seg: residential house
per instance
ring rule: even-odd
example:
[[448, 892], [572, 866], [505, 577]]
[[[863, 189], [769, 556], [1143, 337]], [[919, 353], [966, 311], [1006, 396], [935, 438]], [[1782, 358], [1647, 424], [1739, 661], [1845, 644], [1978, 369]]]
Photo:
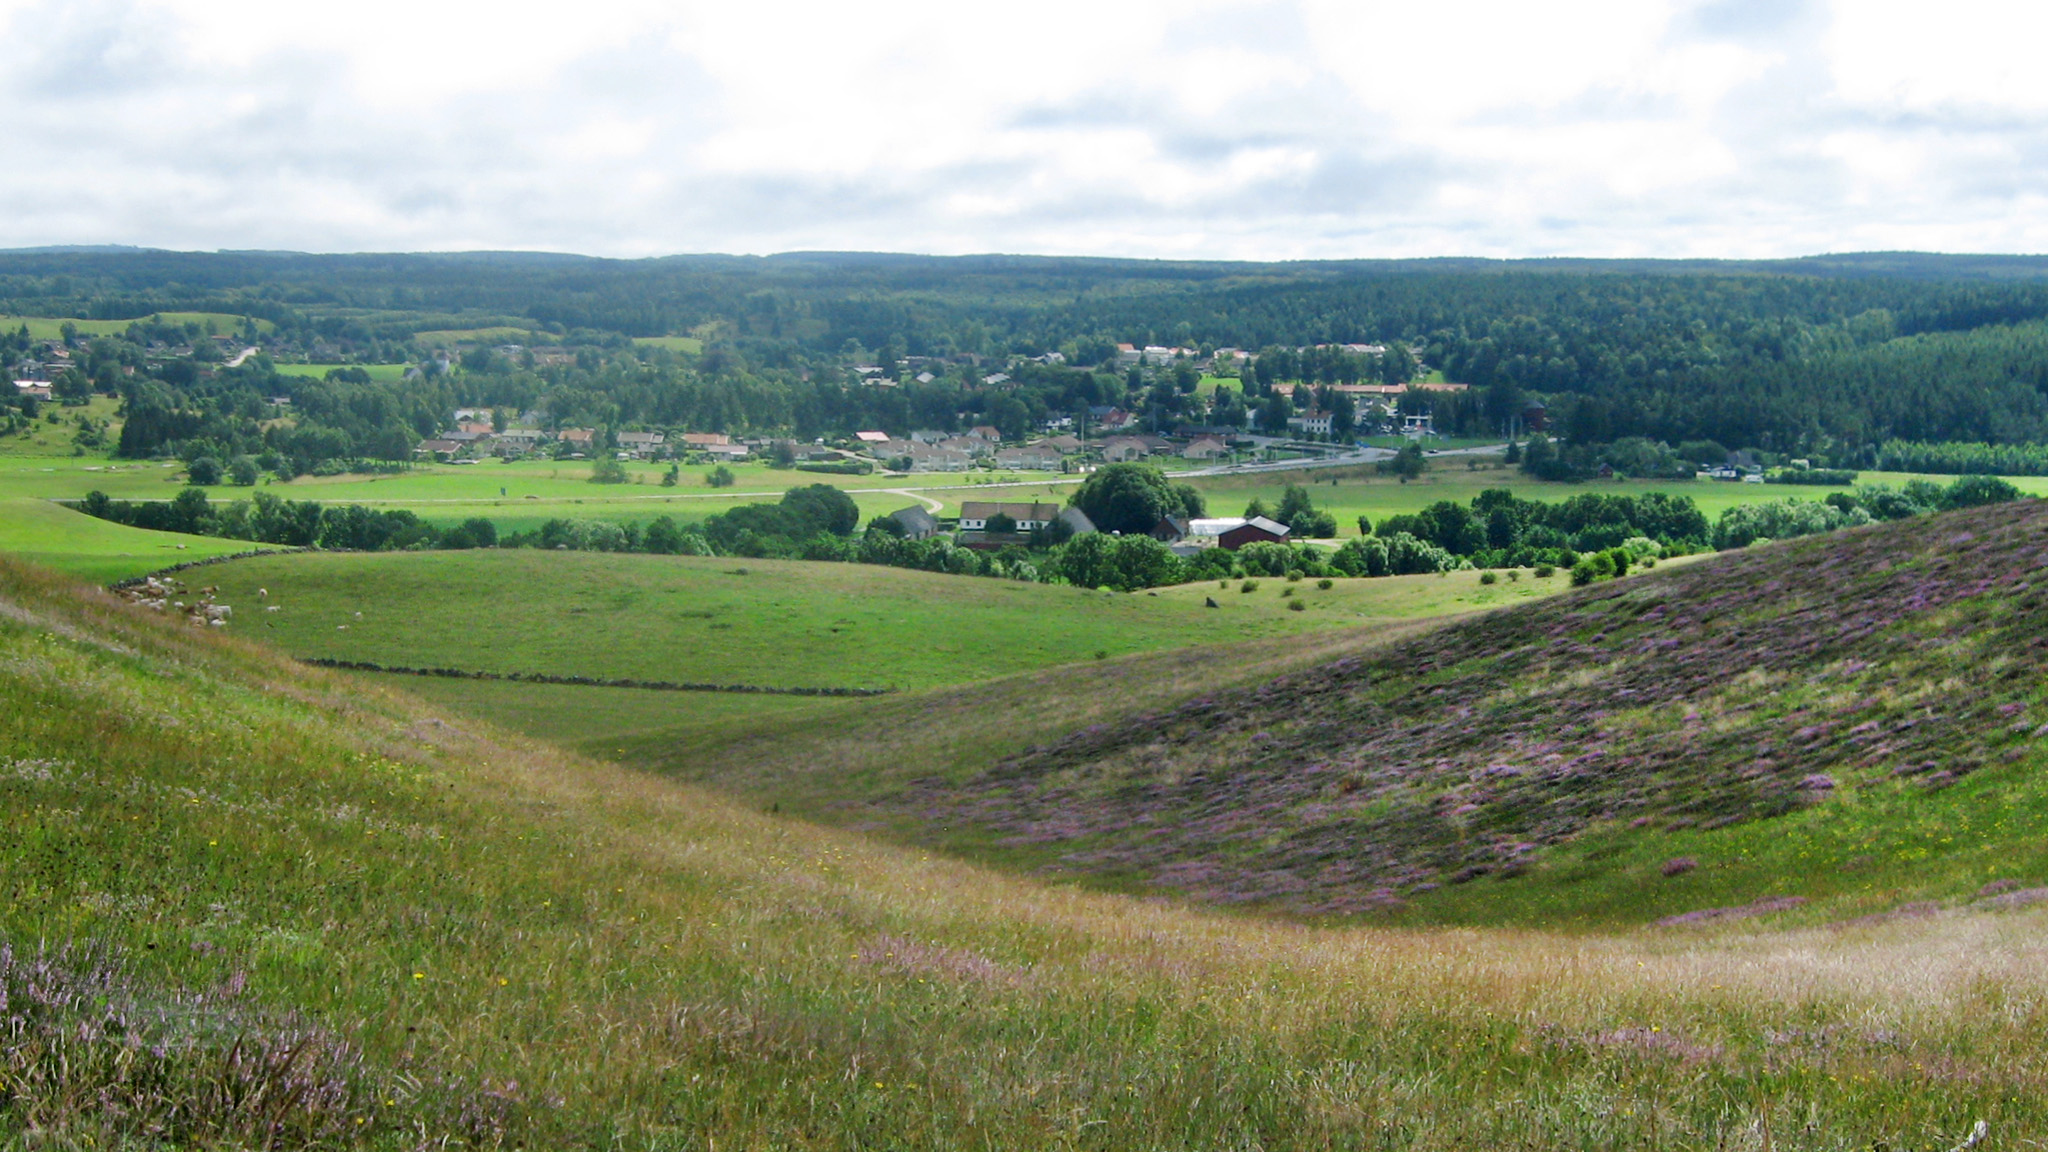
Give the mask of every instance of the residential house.
[[997, 372], [983, 377], [983, 384], [991, 387], [1001, 385], [1010, 381], [1011, 377], [1007, 373]]
[[1003, 437], [1000, 431], [992, 426], [984, 425], [971, 428], [967, 434], [968, 436], [984, 440], [990, 443], [1000, 443]]
[[420, 442], [414, 450], [417, 455], [453, 456], [466, 446], [462, 443], [447, 439], [428, 439]]
[[1001, 467], [1034, 470], [1056, 471], [1060, 468], [1062, 460], [1061, 454], [1042, 445], [1001, 449], [994, 454], [995, 463]]
[[16, 380], [14, 383], [18, 396], [25, 396], [34, 397], [40, 400], [47, 400], [51, 398], [51, 387], [48, 382], [29, 380]]
[[558, 438], [572, 447], [577, 449], [586, 450], [592, 446], [595, 438], [595, 430], [587, 428], [570, 428], [560, 430]]
[[1048, 526], [1061, 515], [1061, 507], [1055, 504], [1043, 503], [963, 501], [959, 525], [964, 531], [985, 531], [989, 520], [1000, 514], [1008, 516], [1016, 523], [1016, 532], [1027, 532]]
[[1064, 455], [1080, 451], [1083, 446], [1082, 441], [1071, 435], [1062, 434], [1050, 437], [1040, 442], [1038, 446]]
[[724, 433], [714, 433], [686, 432], [681, 437], [681, 441], [685, 448], [691, 450], [698, 450], [730, 444], [730, 438]]
[[949, 448], [912, 442], [904, 445], [904, 451], [891, 454], [889, 458], [904, 456], [909, 458], [911, 472], [959, 472], [968, 470], [972, 465], [972, 458], [967, 453]]
[[1080, 508], [1071, 506], [1061, 511], [1057, 519], [1068, 526], [1073, 536], [1092, 534], [1098, 530], [1090, 518]]
[[1199, 460], [1211, 460], [1227, 457], [1231, 454], [1230, 448], [1223, 440], [1213, 437], [1203, 437], [1193, 441], [1180, 451], [1181, 456], [1188, 459]]
[[1148, 533], [1155, 539], [1170, 544], [1181, 541], [1189, 535], [1190, 522], [1186, 517], [1162, 516]]
[[860, 431], [855, 433], [855, 439], [865, 445], [878, 445], [887, 444], [891, 438], [886, 432], [878, 431]]
[[921, 540], [938, 534], [940, 530], [938, 522], [929, 511], [920, 505], [905, 508], [889, 514], [889, 518], [902, 527], [904, 539]]
[[947, 432], [929, 429], [917, 429], [908, 434], [911, 441], [924, 444], [936, 444], [950, 438], [952, 434]]
[[657, 432], [623, 432], [618, 434], [617, 440], [620, 448], [637, 458], [646, 458], [653, 455], [661, 449], [665, 440], [665, 434]]
[[1288, 417], [1288, 427], [1306, 435], [1327, 436], [1331, 434], [1333, 427], [1333, 414], [1314, 410], [1308, 412]]
[[713, 457], [731, 461], [745, 460], [750, 456], [751, 450], [747, 445], [741, 444], [726, 443], [703, 446], [697, 450]]
[[1104, 460], [1114, 463], [1138, 461], [1150, 454], [1142, 441], [1134, 437], [1114, 437], [1104, 443], [1102, 453]]
[[470, 434], [481, 437], [493, 436], [496, 431], [492, 422], [488, 419], [459, 422], [456, 430], [461, 433]]
[[977, 458], [992, 455], [996, 449], [992, 443], [979, 437], [971, 436], [955, 436], [938, 442], [934, 447], [963, 453], [972, 458]]

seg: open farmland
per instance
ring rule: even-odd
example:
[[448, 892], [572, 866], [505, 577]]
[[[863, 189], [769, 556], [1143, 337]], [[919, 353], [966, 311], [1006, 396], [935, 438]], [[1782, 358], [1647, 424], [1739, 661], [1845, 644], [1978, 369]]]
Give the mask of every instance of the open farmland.
[[[90, 337], [121, 334], [135, 323], [154, 320], [173, 325], [197, 324], [204, 328], [210, 325], [214, 333], [230, 336], [241, 329], [246, 320], [243, 316], [221, 313], [181, 311], [167, 311], [146, 316], [119, 320], [0, 315], [0, 329], [17, 330], [25, 324], [32, 340], [61, 340], [64, 326], [71, 325], [82, 335]], [[260, 319], [256, 321], [259, 331], [272, 331], [275, 326], [270, 321]]]
[[330, 371], [338, 369], [354, 369], [364, 371], [372, 380], [383, 381], [401, 380], [412, 366], [406, 364], [280, 363], [273, 365], [278, 375], [288, 377], [308, 377], [323, 380]]

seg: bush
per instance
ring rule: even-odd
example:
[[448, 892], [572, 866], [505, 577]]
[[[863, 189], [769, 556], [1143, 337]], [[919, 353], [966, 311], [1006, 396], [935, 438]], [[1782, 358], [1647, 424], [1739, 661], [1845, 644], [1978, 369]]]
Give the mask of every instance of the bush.
[[1498, 577], [1493, 571], [1486, 571], [1481, 574], [1479, 581], [1482, 585], [1492, 585], [1498, 582]]
[[711, 469], [706, 478], [707, 485], [714, 488], [724, 488], [733, 486], [736, 482], [736, 476], [728, 466], [721, 464]]
[[623, 462], [616, 459], [607, 457], [596, 460], [593, 464], [590, 482], [602, 484], [617, 484], [626, 483], [629, 477]]
[[1570, 572], [1570, 579], [1573, 586], [1583, 586], [1591, 584], [1598, 577], [1593, 559], [1589, 557], [1581, 560], [1573, 566]]
[[1256, 591], [1260, 586], [1258, 580], [1246, 579], [1242, 581], [1239, 589], [1241, 593], [1251, 593]]
[[194, 459], [188, 464], [187, 472], [189, 483], [201, 486], [211, 486], [219, 484], [222, 478], [222, 466], [219, 460], [212, 457], [203, 456]]
[[1548, 563], [1542, 563], [1535, 566], [1533, 573], [1533, 577], [1541, 579], [1548, 578], [1555, 574], [1555, 567]]
[[1306, 602], [1298, 599], [1290, 602], [1288, 606], [1291, 611], [1304, 611], [1306, 607]]
[[1333, 588], [1334, 584], [1333, 580], [1326, 578], [1318, 580], [1317, 587], [1321, 590], [1329, 590]]

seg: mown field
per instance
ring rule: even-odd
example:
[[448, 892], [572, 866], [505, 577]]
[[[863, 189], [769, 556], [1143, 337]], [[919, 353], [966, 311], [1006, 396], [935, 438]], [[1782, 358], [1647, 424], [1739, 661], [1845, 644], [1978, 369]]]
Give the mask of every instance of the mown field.
[[[21, 1032], [1, 1053], [0, 1133], [27, 1144], [112, 1146], [150, 1138], [169, 1146], [789, 1148], [1939, 1148], [1986, 1119], [2000, 1147], [2048, 1128], [2039, 1038], [2048, 1010], [2043, 911], [1967, 909], [1918, 918], [1757, 933], [1749, 924], [1585, 933], [1312, 927], [1073, 890], [839, 832], [641, 773], [530, 744], [345, 676], [318, 671], [0, 566], [0, 981]], [[966, 712], [987, 731], [1041, 715]], [[1211, 676], [1191, 649], [1185, 675]]]
[[[133, 323], [153, 319], [169, 324], [182, 325], [195, 322], [203, 327], [211, 324], [217, 334], [230, 335], [242, 328], [245, 317], [230, 314], [199, 312], [162, 312], [152, 316], [118, 320], [78, 319], [0, 315], [0, 326], [10, 331], [17, 331], [26, 324], [31, 338], [37, 340], [61, 340], [63, 327], [68, 324], [85, 336], [115, 335], [126, 331]], [[260, 331], [273, 331], [275, 326], [271, 321], [259, 319], [256, 323]]]
[[383, 381], [401, 380], [412, 366], [407, 364], [349, 364], [331, 363], [311, 364], [279, 363], [274, 365], [276, 371], [280, 376], [301, 377], [324, 379], [330, 371], [340, 368], [361, 369], [374, 380]]

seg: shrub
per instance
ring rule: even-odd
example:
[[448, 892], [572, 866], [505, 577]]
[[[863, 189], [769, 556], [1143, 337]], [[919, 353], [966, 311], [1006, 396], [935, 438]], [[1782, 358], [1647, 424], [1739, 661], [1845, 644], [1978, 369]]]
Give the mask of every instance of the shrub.
[[1304, 577], [1304, 573], [1299, 569], [1291, 569], [1286, 574], [1286, 579], [1291, 583], [1296, 583], [1301, 581]]
[[1288, 606], [1291, 611], [1304, 611], [1306, 607], [1306, 602], [1298, 599], [1290, 602]]
[[1479, 581], [1482, 585], [1492, 585], [1498, 583], [1498, 577], [1493, 571], [1486, 571], [1481, 574]]
[[602, 484], [617, 484], [626, 483], [629, 479], [627, 471], [623, 463], [615, 458], [600, 458], [593, 463], [590, 482]]
[[1576, 587], [1590, 584], [1598, 577], [1593, 559], [1589, 557], [1581, 560], [1572, 567], [1570, 574], [1571, 584]]
[[728, 466], [721, 464], [711, 469], [706, 478], [707, 485], [714, 488], [732, 487], [736, 482], [736, 476]]
[[1550, 578], [1555, 572], [1555, 567], [1548, 563], [1541, 563], [1536, 565], [1533, 571], [1534, 577], [1541, 579]]
[[1259, 586], [1259, 581], [1251, 579], [1245, 579], [1241, 584], [1239, 589], [1241, 593], [1251, 593], [1256, 591]]
[[189, 482], [194, 485], [209, 486], [220, 484], [222, 476], [222, 465], [218, 459], [202, 456], [191, 461], [187, 470]]
[[1281, 590], [1280, 595], [1283, 599], [1293, 597], [1296, 589], [1292, 587], [1286, 587]]
[[1320, 590], [1330, 590], [1334, 585], [1334, 581], [1328, 578], [1323, 578], [1318, 581], [1317, 586]]

